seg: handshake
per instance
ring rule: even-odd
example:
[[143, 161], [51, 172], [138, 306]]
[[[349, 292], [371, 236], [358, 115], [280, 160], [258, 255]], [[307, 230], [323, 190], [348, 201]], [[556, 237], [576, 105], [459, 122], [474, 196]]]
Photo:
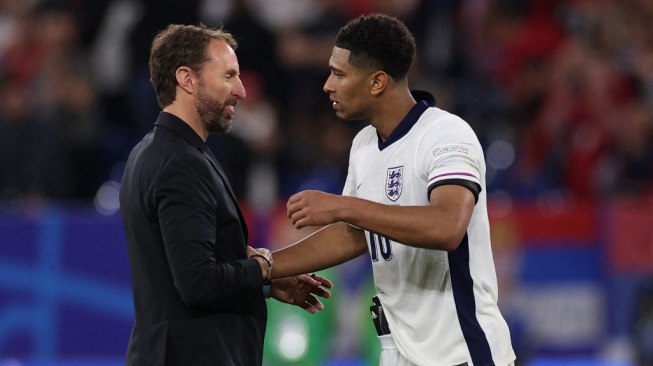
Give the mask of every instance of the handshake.
[[327, 291], [334, 286], [331, 281], [314, 273], [303, 274], [295, 276], [291, 276], [272, 280], [272, 269], [273, 261], [271, 253], [267, 248], [259, 248], [255, 249], [249, 246], [247, 246], [247, 258], [253, 258], [257, 260], [261, 266], [263, 281], [270, 285], [270, 297], [284, 303], [299, 306], [310, 313], [314, 314], [325, 307], [317, 297], [328, 298], [332, 295]]

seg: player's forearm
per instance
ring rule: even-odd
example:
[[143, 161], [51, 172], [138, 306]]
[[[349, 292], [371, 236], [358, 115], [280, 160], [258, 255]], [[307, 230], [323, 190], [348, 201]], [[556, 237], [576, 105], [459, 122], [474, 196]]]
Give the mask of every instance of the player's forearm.
[[430, 249], [450, 251], [456, 249], [463, 237], [469, 222], [469, 215], [460, 213], [460, 209], [435, 205], [425, 206], [394, 206], [381, 204], [370, 201], [352, 198], [355, 202], [347, 204], [349, 208], [342, 213], [342, 220], [391, 239], [400, 243], [411, 246]]
[[292, 245], [272, 252], [273, 262], [272, 278], [279, 278], [318, 271], [338, 265], [361, 255], [367, 251], [367, 245], [363, 232], [344, 223], [340, 222], [328, 226], [320, 230]]

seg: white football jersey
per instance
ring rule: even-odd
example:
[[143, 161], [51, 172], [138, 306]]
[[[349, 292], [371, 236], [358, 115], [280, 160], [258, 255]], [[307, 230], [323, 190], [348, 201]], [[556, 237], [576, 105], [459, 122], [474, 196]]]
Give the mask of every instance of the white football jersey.
[[416, 99], [423, 97], [385, 142], [381, 143], [374, 128], [369, 125], [359, 132], [352, 143], [348, 175], [343, 195], [353, 196], [389, 205], [412, 206], [429, 206], [429, 193], [434, 186], [445, 184], [463, 184], [471, 182], [481, 190], [466, 235], [458, 248], [452, 252], [424, 249], [407, 246], [366, 230], [368, 247], [372, 261], [375, 286], [398, 350], [415, 365], [455, 366], [465, 362], [479, 366], [495, 365], [506, 366], [515, 360], [508, 327], [497, 305], [497, 282], [491, 247], [485, 185], [485, 165], [483, 151], [475, 134], [469, 125], [458, 117], [435, 107], [433, 97], [424, 92], [413, 92]]

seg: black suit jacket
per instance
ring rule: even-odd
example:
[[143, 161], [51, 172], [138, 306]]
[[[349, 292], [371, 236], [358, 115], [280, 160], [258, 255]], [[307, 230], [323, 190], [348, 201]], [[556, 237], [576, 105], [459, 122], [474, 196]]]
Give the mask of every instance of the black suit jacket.
[[168, 113], [161, 112], [153, 130], [133, 149], [127, 162], [120, 191], [120, 202], [130, 261], [135, 312], [135, 321], [127, 352], [126, 364], [130, 366], [202, 366], [261, 365], [267, 311], [262, 289], [262, 273], [257, 261], [246, 257], [247, 228], [228, 182], [218, 163], [202, 139], [182, 120]]

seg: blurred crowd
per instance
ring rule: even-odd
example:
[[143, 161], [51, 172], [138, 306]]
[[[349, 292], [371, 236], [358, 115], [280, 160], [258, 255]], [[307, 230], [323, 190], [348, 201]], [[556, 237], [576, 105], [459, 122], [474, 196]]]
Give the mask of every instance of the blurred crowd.
[[653, 194], [653, 1], [643, 0], [125, 0], [0, 0], [0, 203], [20, 205], [51, 200], [68, 201], [91, 201], [105, 182], [119, 182], [124, 162], [134, 144], [151, 129], [159, 110], [148, 76], [149, 45], [156, 32], [171, 23], [222, 25], [239, 40], [238, 56], [247, 97], [237, 108], [232, 133], [210, 137], [209, 144], [224, 167], [239, 198], [263, 209], [301, 189], [317, 189], [339, 193], [345, 180], [350, 142], [363, 123], [338, 121], [322, 88], [328, 74], [328, 62], [337, 30], [351, 18], [364, 13], [381, 12], [401, 18], [415, 34], [419, 54], [409, 78], [412, 88], [432, 91], [441, 108], [460, 115], [475, 129], [486, 151], [488, 193], [492, 197], [516, 200], [564, 199], [597, 200], [624, 195], [636, 197]]

